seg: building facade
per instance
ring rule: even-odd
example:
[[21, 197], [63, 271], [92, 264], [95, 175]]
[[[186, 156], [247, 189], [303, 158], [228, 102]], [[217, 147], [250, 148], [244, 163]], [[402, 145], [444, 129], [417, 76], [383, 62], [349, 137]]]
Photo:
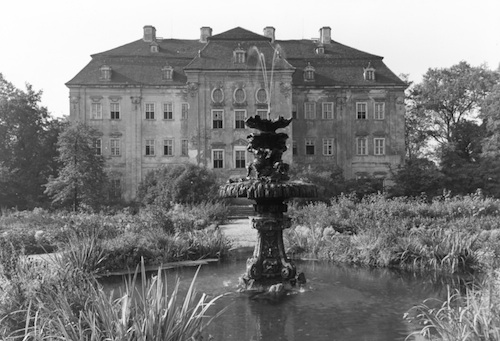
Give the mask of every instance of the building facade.
[[148, 171], [168, 164], [194, 163], [235, 175], [243, 175], [252, 155], [246, 151], [247, 136], [251, 131], [243, 124], [247, 117], [257, 115], [274, 119], [280, 116], [295, 118], [285, 132], [289, 135], [289, 148], [282, 158], [288, 163], [299, 165], [321, 165], [325, 167], [342, 167], [346, 178], [376, 177], [387, 180], [391, 168], [401, 164], [404, 156], [404, 91], [407, 85], [387, 68], [380, 57], [345, 46], [331, 39], [331, 28], [321, 27], [319, 39], [303, 40], [276, 40], [274, 27], [265, 27], [262, 36], [238, 27], [215, 36], [208, 27], [201, 27], [199, 40], [164, 39], [157, 37], [154, 26], [144, 26], [142, 39], [111, 50], [93, 55], [90, 63], [66, 84], [70, 91], [70, 120], [85, 121], [103, 134], [95, 142], [96, 152], [105, 156], [115, 193], [127, 200], [135, 199], [137, 187]]

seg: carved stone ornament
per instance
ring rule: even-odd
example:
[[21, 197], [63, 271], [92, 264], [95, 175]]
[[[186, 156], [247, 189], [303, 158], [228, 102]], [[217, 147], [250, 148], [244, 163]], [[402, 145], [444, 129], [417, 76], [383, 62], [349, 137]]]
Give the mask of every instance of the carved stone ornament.
[[112, 102], [118, 102], [123, 98], [120, 96], [108, 96], [109, 100]]
[[396, 103], [398, 105], [404, 105], [404, 98], [400, 96], [398, 98], [397, 96]]
[[123, 134], [121, 132], [115, 131], [116, 132], [111, 132], [109, 135], [110, 137], [115, 138], [121, 137]]
[[93, 102], [100, 102], [103, 98], [103, 96], [90, 96], [90, 98], [92, 101]]
[[280, 88], [281, 94], [285, 96], [285, 98], [287, 98], [291, 95], [292, 87], [291, 83], [289, 82], [281, 82], [280, 84]]
[[141, 104], [142, 97], [140, 96], [130, 96], [132, 104], [136, 105], [135, 106], [135, 110], [137, 110], [139, 105]]
[[80, 96], [72, 95], [74, 96], [70, 96], [70, 102], [72, 105], [74, 110], [75, 109], [77, 108], [77, 104], [78, 104], [80, 100]]
[[195, 96], [197, 93], [199, 88], [199, 84], [195, 82], [191, 82], [187, 83], [187, 90], [191, 97], [195, 97]]

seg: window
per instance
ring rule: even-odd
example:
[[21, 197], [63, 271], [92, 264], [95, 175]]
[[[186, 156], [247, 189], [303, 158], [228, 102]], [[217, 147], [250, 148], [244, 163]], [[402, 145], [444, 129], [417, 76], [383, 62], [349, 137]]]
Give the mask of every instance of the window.
[[212, 110], [212, 128], [215, 129], [222, 129], [223, 127], [223, 110]]
[[356, 105], [357, 119], [359, 120], [363, 120], [367, 119], [367, 103], [363, 102], [361, 103], [357, 102]]
[[366, 80], [371, 80], [371, 81], [375, 79], [375, 74], [374, 70], [366, 70], [365, 72], [365, 76]]
[[297, 108], [296, 104], [293, 104], [292, 107], [292, 117], [293, 119], [297, 119]]
[[308, 64], [304, 69], [304, 80], [307, 81], [314, 81], [315, 74], [315, 70], [313, 66], [309, 65], [311, 64], [309, 62]]
[[145, 111], [146, 119], [149, 120], [154, 120], [155, 118], [155, 104], [153, 103], [146, 103], [145, 106]]
[[224, 99], [224, 95], [222, 89], [218, 88], [217, 88], [213, 90], [212, 94], [212, 98], [213, 102], [218, 103], [222, 103], [222, 102]]
[[213, 168], [223, 168], [224, 166], [224, 151], [222, 150], [213, 150], [212, 152]]
[[165, 80], [172, 80], [173, 73], [173, 69], [171, 66], [167, 65], [161, 69], [162, 73], [162, 79]]
[[172, 120], [173, 118], [173, 106], [172, 102], [168, 102], [163, 104], [163, 119], [166, 120]]
[[188, 156], [188, 140], [186, 139], [182, 139], [181, 142], [181, 156]]
[[374, 155], [385, 155], [385, 138], [374, 138]]
[[245, 51], [241, 49], [238, 49], [234, 51], [234, 55], [235, 63], [237, 64], [241, 64], [245, 63]]
[[91, 118], [94, 119], [102, 119], [102, 104], [100, 103], [92, 103], [91, 106]]
[[112, 71], [111, 67], [110, 67], [106, 65], [102, 65], [100, 69], [100, 80], [103, 80], [108, 81], [111, 79], [111, 75]]
[[182, 103], [181, 106], [181, 119], [186, 120], [188, 117], [189, 108], [189, 104], [187, 103]]
[[297, 143], [294, 139], [292, 142], [292, 154], [294, 155], [298, 155], [297, 144]]
[[112, 120], [119, 120], [120, 118], [120, 104], [118, 103], [110, 103], [110, 116]]
[[315, 153], [315, 140], [313, 139], [306, 139], [305, 141], [306, 155], [314, 155]]
[[173, 140], [171, 139], [167, 139], [163, 141], [163, 155], [166, 156], [173, 156]]
[[246, 166], [246, 151], [244, 147], [240, 148], [242, 149], [236, 149], [235, 152], [235, 168], [245, 168]]
[[325, 119], [334, 119], [333, 102], [324, 102], [326, 103], [322, 103], [322, 118]]
[[324, 139], [323, 140], [323, 155], [327, 156], [331, 156], [334, 155], [334, 138], [326, 138]]
[[267, 92], [264, 88], [260, 88], [257, 92], [256, 94], [256, 98], [258, 103], [266, 103], [267, 101]]
[[305, 102], [304, 105], [304, 118], [307, 119], [315, 119], [316, 117], [316, 102]]
[[111, 156], [120, 156], [120, 145], [121, 147], [120, 140], [118, 139], [110, 139], [110, 144]]
[[151, 139], [147, 139], [146, 141], [145, 139], [145, 155], [148, 156], [154, 156], [155, 154], [155, 141]]
[[110, 182], [109, 192], [109, 196], [112, 198], [120, 198], [121, 196], [121, 180], [119, 179], [111, 179]]
[[358, 137], [360, 138], [356, 138], [356, 154], [359, 155], [366, 155], [368, 154], [367, 143], [367, 138], [365, 137]]
[[262, 118], [267, 118], [268, 116], [268, 110], [266, 109], [259, 109], [257, 110], [256, 111], [256, 115], [258, 115]]
[[234, 99], [236, 103], [241, 104], [245, 102], [246, 98], [246, 94], [244, 90], [240, 88], [239, 88], [235, 90], [234, 95]]
[[385, 103], [383, 102], [375, 102], [374, 109], [374, 119], [377, 120], [384, 120], [385, 118]]
[[93, 144], [94, 154], [97, 155], [102, 155], [102, 140], [99, 138], [93, 140]]
[[245, 121], [246, 111], [244, 110], [235, 110], [235, 129], [244, 129], [245, 127]]

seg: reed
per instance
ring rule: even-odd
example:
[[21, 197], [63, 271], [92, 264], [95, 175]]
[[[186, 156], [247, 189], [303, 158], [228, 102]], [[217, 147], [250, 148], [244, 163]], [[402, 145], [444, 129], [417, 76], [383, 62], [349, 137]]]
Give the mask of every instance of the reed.
[[9, 335], [5, 340], [72, 340], [76, 341], [103, 340], [130, 340], [138, 341], [173, 340], [202, 340], [205, 329], [212, 321], [223, 313], [224, 309], [209, 318], [208, 311], [221, 296], [210, 298], [205, 294], [197, 294], [195, 284], [199, 269], [193, 278], [187, 292], [183, 297], [179, 290], [179, 279], [175, 282], [174, 289], [170, 290], [164, 275], [160, 269], [155, 276], [148, 278], [145, 272], [144, 262], [127, 281], [124, 291], [119, 293], [118, 298], [114, 298], [114, 293], [107, 293], [91, 278], [85, 298], [81, 303], [81, 309], [76, 309], [71, 297], [62, 290], [50, 290], [40, 297], [36, 310], [31, 303], [25, 311], [26, 316], [25, 327]]

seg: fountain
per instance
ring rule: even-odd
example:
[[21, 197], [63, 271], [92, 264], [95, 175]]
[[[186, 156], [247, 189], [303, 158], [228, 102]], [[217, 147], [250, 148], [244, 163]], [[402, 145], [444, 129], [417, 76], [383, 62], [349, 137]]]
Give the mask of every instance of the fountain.
[[277, 120], [263, 119], [258, 115], [247, 119], [245, 123], [249, 128], [257, 129], [261, 133], [253, 133], [247, 136], [249, 143], [247, 150], [254, 154], [255, 158], [247, 168], [247, 177], [236, 180], [231, 180], [226, 184], [220, 187], [219, 195], [226, 198], [239, 197], [244, 197], [255, 201], [254, 208], [256, 215], [251, 218], [252, 227], [257, 230], [258, 234], [253, 256], [247, 260], [247, 266], [246, 273], [242, 276], [241, 281], [245, 289], [250, 289], [278, 291], [289, 286], [295, 286], [297, 282], [305, 284], [305, 277], [303, 273], [297, 274], [295, 264], [286, 256], [283, 240], [283, 230], [291, 226], [291, 219], [283, 215], [287, 210], [287, 206], [283, 201], [295, 197], [317, 197], [317, 190], [314, 185], [300, 181], [290, 181], [288, 174], [289, 165], [282, 161], [282, 154], [287, 150], [286, 141], [289, 136], [285, 133], [277, 133], [276, 129], [285, 128], [290, 124], [292, 119], [286, 119], [280, 116]]

